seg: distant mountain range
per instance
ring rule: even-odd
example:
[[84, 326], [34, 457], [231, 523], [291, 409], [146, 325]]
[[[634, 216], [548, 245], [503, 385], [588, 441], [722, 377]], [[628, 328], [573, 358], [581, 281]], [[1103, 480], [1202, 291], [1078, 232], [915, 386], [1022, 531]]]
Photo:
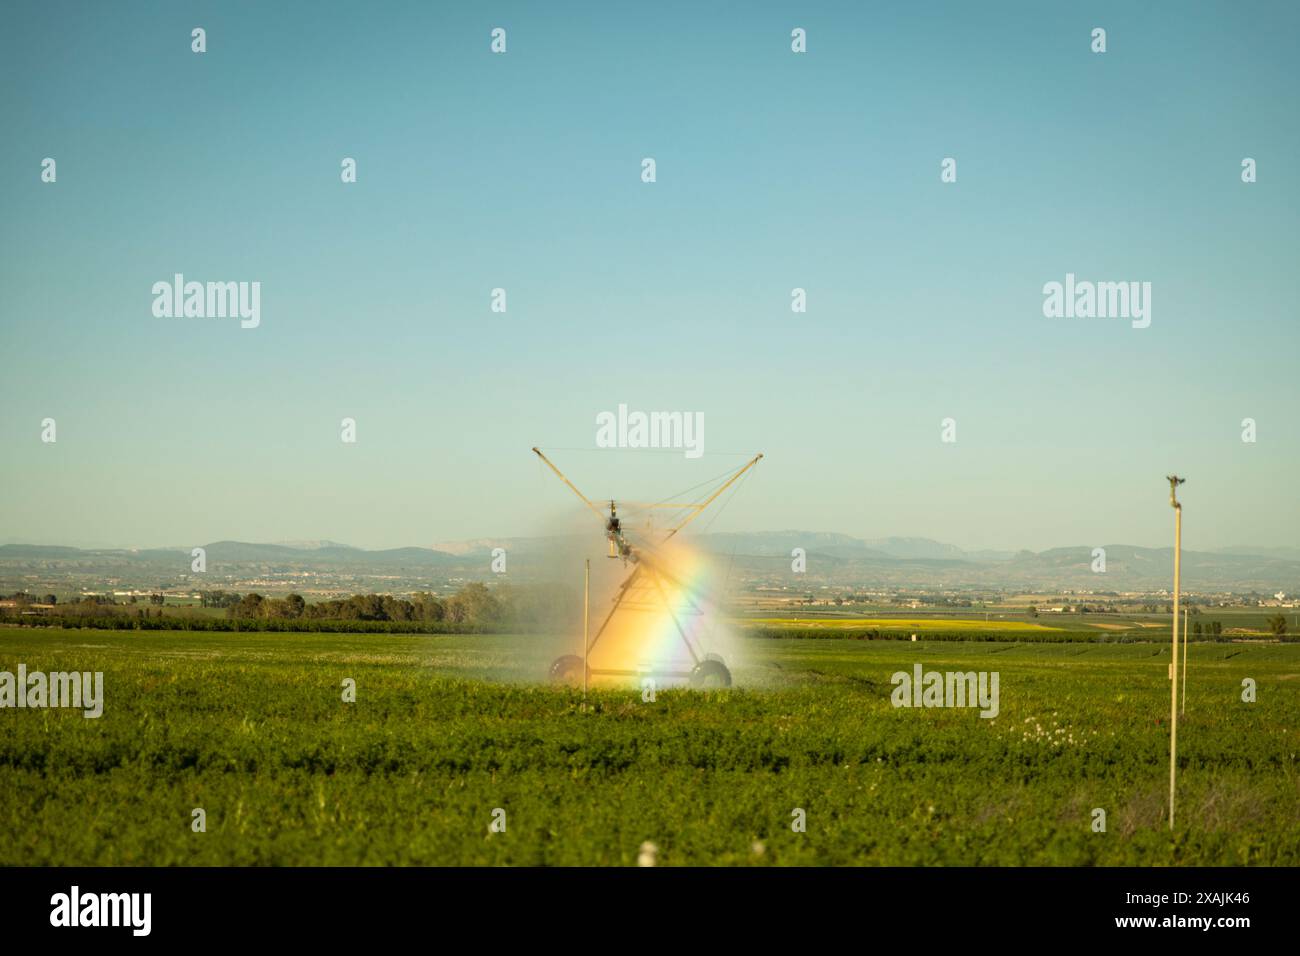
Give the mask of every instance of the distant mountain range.
[[[460, 563], [461, 557], [440, 551], [415, 547], [371, 551], [326, 541], [297, 544], [280, 543], [272, 544], [231, 541], [219, 541], [203, 545], [208, 563], [256, 563], [279, 564], [385, 566], [415, 564], [435, 565]], [[149, 549], [82, 549], [59, 546], [11, 544], [0, 546], [0, 559], [47, 559], [133, 561], [148, 563], [160, 561], [174, 564], [179, 553], [187, 558], [192, 548], [184, 547]]]
[[[1160, 590], [1172, 586], [1173, 548], [1154, 549], [1122, 544], [1105, 544], [1105, 573], [1094, 572], [1094, 546], [1061, 547], [1040, 552], [983, 550], [969, 551], [931, 539], [903, 537], [860, 539], [840, 533], [773, 532], [706, 535], [703, 546], [722, 553], [734, 553], [744, 566], [754, 567], [756, 559], [767, 558], [776, 571], [788, 564], [792, 548], [803, 547], [807, 553], [810, 573], [818, 561], [830, 565], [822, 570], [837, 583], [880, 582], [903, 586], [985, 587], [1033, 591], [1059, 589], [1106, 591]], [[1265, 548], [1239, 547], [1206, 552], [1182, 551], [1183, 586], [1207, 591], [1300, 592], [1300, 548], [1277, 547]]]
[[[893, 537], [864, 539], [838, 533], [793, 531], [706, 534], [693, 539], [701, 549], [727, 559], [731, 567], [751, 583], [787, 584], [799, 588], [823, 584], [863, 587], [932, 588], [982, 588], [1033, 591], [1047, 590], [1154, 591], [1171, 586], [1173, 550], [1106, 544], [1106, 573], [1095, 573], [1093, 546], [1056, 548], [1041, 552], [984, 550], [970, 551], [927, 538]], [[444, 542], [431, 547], [366, 550], [328, 540], [269, 543], [218, 541], [204, 546], [211, 579], [259, 579], [274, 575], [319, 574], [346, 588], [350, 581], [377, 578], [401, 583], [440, 579], [489, 578], [492, 548], [506, 548], [512, 572], [524, 577], [549, 568], [558, 553], [602, 550], [600, 538], [592, 537], [485, 538]], [[85, 549], [45, 545], [0, 545], [0, 579], [11, 584], [36, 575], [39, 580], [86, 580], [98, 575], [118, 581], [195, 580], [189, 573], [190, 547], [147, 549]], [[1206, 552], [1183, 552], [1183, 578], [1186, 588], [1204, 591], [1300, 592], [1300, 547], [1238, 547]], [[790, 577], [791, 552], [802, 547], [807, 557], [807, 576]]]

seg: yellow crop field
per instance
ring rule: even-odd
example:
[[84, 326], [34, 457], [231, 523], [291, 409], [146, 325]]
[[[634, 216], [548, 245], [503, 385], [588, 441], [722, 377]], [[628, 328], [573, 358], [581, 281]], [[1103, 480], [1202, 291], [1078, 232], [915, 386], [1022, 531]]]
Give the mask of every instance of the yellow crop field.
[[968, 630], [1046, 632], [1060, 631], [1064, 629], [1032, 623], [1000, 620], [929, 618], [892, 618], [752, 618], [737, 622], [742, 624], [819, 629], [866, 628], [905, 630]]

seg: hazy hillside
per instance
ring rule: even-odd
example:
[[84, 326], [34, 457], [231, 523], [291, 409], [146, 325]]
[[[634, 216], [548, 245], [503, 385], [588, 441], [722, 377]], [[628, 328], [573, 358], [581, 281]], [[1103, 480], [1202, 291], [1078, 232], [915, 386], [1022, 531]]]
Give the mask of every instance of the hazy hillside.
[[[1152, 591], [1169, 588], [1172, 578], [1172, 548], [1153, 549], [1121, 544], [1106, 545], [1106, 573], [1093, 572], [1093, 546], [1057, 548], [1041, 552], [965, 552], [956, 546], [923, 538], [896, 537], [861, 539], [839, 533], [793, 531], [710, 534], [693, 539], [703, 549], [726, 559], [737, 574], [770, 583], [790, 579], [791, 551], [801, 547], [807, 555], [807, 572], [800, 584], [914, 588], [980, 588], [1022, 590]], [[505, 547], [516, 579], [552, 572], [556, 554], [603, 553], [603, 539], [594, 534], [585, 537], [480, 539], [442, 543], [438, 549], [414, 547], [369, 551], [330, 541], [267, 544], [220, 540], [206, 545], [209, 585], [282, 576], [324, 580], [320, 586], [364, 587], [371, 578], [416, 587], [453, 579], [490, 578], [491, 549]], [[190, 548], [95, 550], [43, 545], [0, 545], [0, 570], [8, 587], [28, 580], [85, 584], [95, 578], [148, 586], [201, 580], [190, 574]], [[1234, 548], [1213, 552], [1183, 552], [1183, 581], [1188, 589], [1208, 591], [1300, 592], [1300, 561], [1290, 548]]]

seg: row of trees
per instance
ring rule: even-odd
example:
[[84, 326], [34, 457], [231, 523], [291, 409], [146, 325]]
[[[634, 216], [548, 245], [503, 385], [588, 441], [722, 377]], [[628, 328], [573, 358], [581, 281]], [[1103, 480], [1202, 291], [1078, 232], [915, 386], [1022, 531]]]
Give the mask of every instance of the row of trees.
[[567, 630], [581, 624], [581, 597], [562, 588], [499, 585], [493, 589], [474, 581], [446, 598], [423, 592], [404, 597], [375, 594], [354, 595], [347, 598], [309, 604], [299, 593], [278, 597], [217, 591], [202, 593], [202, 606], [225, 609], [224, 618], [216, 618], [182, 607], [146, 610], [116, 604], [111, 598], [90, 597], [33, 614], [27, 610], [39, 600], [24, 593], [17, 597], [15, 611], [0, 610], [0, 620], [33, 625], [142, 629], [330, 631], [427, 632], [460, 631], [486, 632]]
[[236, 599], [225, 604], [228, 618], [244, 620], [322, 620], [445, 623], [489, 627], [505, 625], [517, 621], [523, 612], [520, 594], [514, 589], [501, 588], [495, 593], [480, 582], [464, 585], [456, 594], [444, 599], [427, 592], [417, 593], [409, 599], [377, 594], [354, 595], [348, 598], [309, 604], [298, 594], [290, 594], [282, 598], [268, 598], [256, 593], [230, 596]]
[[57, 597], [53, 594], [47, 594], [43, 596], [32, 594], [24, 591], [20, 591], [10, 595], [0, 595], [0, 600], [13, 601], [20, 607], [27, 607], [33, 604], [40, 604], [53, 605], [57, 603]]

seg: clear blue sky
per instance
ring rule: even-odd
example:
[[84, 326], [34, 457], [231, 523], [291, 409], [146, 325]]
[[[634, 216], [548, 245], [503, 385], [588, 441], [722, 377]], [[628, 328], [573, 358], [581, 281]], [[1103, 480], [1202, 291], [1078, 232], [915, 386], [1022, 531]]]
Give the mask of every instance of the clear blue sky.
[[[0, 14], [0, 337], [5, 361], [0, 386], [0, 541], [136, 546], [326, 537], [372, 548], [535, 532], [570, 502], [531, 457], [529, 446], [591, 448], [600, 410], [699, 410], [707, 421], [703, 459], [630, 452], [555, 452], [593, 496], [660, 497], [744, 460], [720, 453], [763, 451], [768, 457], [713, 530], [804, 529], [933, 537], [973, 549], [1169, 541], [1166, 472], [1185, 472], [1188, 547], [1294, 544], [1300, 536], [1297, 270], [1297, 5], [1293, 4], [431, 3], [16, 3]], [[243, 331], [235, 320], [155, 319], [150, 286], [178, 271], [193, 279], [262, 282], [262, 327]], [[1153, 324], [1042, 317], [1042, 285], [1065, 277], [1152, 282]], [[807, 288], [808, 314], [790, 313], [790, 289]], [[508, 289], [508, 314], [489, 312], [489, 291]], [[488, 52], [494, 26], [508, 30], [508, 54]], [[342, 157], [357, 158], [359, 183], [340, 183]], [[790, 53], [790, 29], [808, 30], [808, 54]], [[1108, 29], [1108, 53], [1089, 52], [1092, 27]], [[939, 162], [958, 159], [958, 183], [940, 184]], [[339, 441], [342, 417], [358, 420], [358, 444]], [[939, 421], [957, 419], [957, 444], [939, 442]], [[42, 418], [57, 419], [58, 444], [40, 443]], [[1258, 160], [1259, 182], [1240, 183], [1244, 156]], [[207, 29], [208, 53], [190, 52], [192, 27]], [[658, 161], [658, 183], [639, 181], [644, 156]], [[1240, 441], [1241, 419], [1258, 420], [1258, 443]], [[58, 160], [56, 185], [39, 181], [45, 156]]]

